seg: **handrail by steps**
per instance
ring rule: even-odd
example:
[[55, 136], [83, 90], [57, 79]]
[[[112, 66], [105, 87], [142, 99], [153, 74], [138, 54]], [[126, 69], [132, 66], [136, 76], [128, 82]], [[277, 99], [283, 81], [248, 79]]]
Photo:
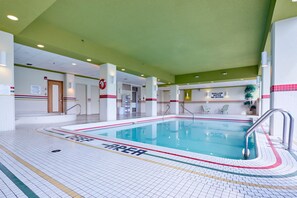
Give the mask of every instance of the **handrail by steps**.
[[293, 141], [294, 125], [294, 119], [290, 113], [281, 109], [272, 109], [270, 110], [269, 110], [258, 119], [247, 131], [245, 135], [245, 147], [243, 151], [244, 158], [246, 159], [249, 157], [250, 153], [248, 147], [249, 136], [253, 133], [258, 126], [271, 116], [276, 112], [281, 112], [284, 118], [283, 125], [283, 138], [282, 142], [285, 146], [285, 144], [287, 137], [287, 117], [289, 117], [289, 122], [290, 120], [289, 127], [289, 131], [288, 148], [289, 152], [291, 150]]
[[163, 120], [164, 118], [164, 117], [170, 109], [170, 105], [169, 104], [165, 105], [167, 106], [167, 109], [163, 115]]
[[78, 115], [82, 114], [81, 113], [81, 105], [80, 104], [76, 104], [71, 107], [67, 109], [65, 113], [67, 114], [67, 112], [77, 106], [79, 106], [79, 114]]
[[188, 112], [192, 115], [192, 119], [194, 119], [194, 113], [185, 108], [183, 104], [181, 103], [180, 103], [182, 108]]

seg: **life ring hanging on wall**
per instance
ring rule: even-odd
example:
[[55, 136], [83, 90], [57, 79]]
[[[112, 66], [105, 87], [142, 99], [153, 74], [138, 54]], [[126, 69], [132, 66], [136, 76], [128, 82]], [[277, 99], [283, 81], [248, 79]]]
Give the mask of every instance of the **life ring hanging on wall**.
[[101, 79], [100, 81], [99, 79], [99, 88], [102, 90], [106, 88], [106, 83], [105, 79]]

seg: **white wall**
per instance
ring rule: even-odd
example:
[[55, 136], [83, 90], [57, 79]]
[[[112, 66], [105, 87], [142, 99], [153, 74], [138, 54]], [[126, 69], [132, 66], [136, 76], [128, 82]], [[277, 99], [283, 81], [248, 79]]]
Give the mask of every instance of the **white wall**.
[[[192, 101], [184, 101], [184, 91], [180, 90], [179, 100], [184, 103], [185, 108], [195, 113], [202, 113], [202, 105], [206, 104], [211, 108], [210, 113], [216, 114], [219, 113], [219, 109], [223, 108], [223, 105], [228, 104], [229, 108], [228, 113], [236, 115], [243, 114], [248, 108], [243, 105], [244, 99], [244, 93], [245, 86], [239, 87], [233, 87], [219, 88], [197, 89], [192, 90]], [[158, 100], [162, 105], [159, 105], [158, 113], [164, 111], [164, 106], [169, 103], [170, 99], [170, 91], [163, 91], [163, 101], [160, 97]], [[207, 92], [222, 92], [229, 93], [223, 98], [218, 98], [214, 99], [207, 96]], [[259, 96], [258, 89], [254, 95], [255, 101]], [[180, 113], [188, 113], [181, 108], [180, 108]]]
[[[60, 73], [53, 72], [34, 69], [16, 66], [15, 67], [15, 97], [16, 101], [15, 103], [16, 107], [15, 109], [17, 117], [23, 114], [43, 114], [47, 113], [47, 81], [43, 78], [46, 76], [48, 80], [65, 81], [65, 75]], [[96, 113], [93, 108], [98, 108], [97, 104], [93, 103], [92, 99], [91, 86], [95, 86], [98, 87], [98, 80], [80, 77], [75, 76], [75, 84], [81, 84], [86, 85], [87, 89], [87, 113], [89, 114]], [[37, 85], [41, 87], [41, 94], [31, 94], [31, 85]], [[93, 94], [98, 95], [98, 92]]]
[[14, 51], [13, 46], [14, 48], [13, 40], [14, 38], [12, 34], [0, 31], [0, 51], [5, 53], [6, 61], [5, 60], [6, 64], [5, 66], [0, 66], [0, 84], [1, 88], [0, 97], [0, 131], [14, 130], [15, 128], [15, 103], [13, 90], [15, 86], [14, 81]]
[[[297, 76], [296, 78], [297, 70], [297, 17], [279, 21], [273, 24], [272, 33], [272, 77], [271, 82], [273, 87], [278, 87], [278, 90], [271, 92], [271, 108], [281, 108], [290, 112], [295, 119], [297, 119], [297, 107], [296, 103], [297, 99]], [[281, 137], [282, 135], [282, 117], [276, 114], [274, 118], [271, 123], [273, 136], [274, 135]], [[295, 124], [295, 140], [297, 137], [297, 128]]]
[[[27, 114], [42, 114], [47, 113], [48, 109], [47, 108], [47, 80], [43, 79], [46, 76], [48, 80], [64, 81], [64, 74], [57, 73], [27, 68], [15, 66], [15, 100], [15, 107], [16, 115]], [[41, 94], [31, 94], [31, 85], [36, 85], [41, 87]]]

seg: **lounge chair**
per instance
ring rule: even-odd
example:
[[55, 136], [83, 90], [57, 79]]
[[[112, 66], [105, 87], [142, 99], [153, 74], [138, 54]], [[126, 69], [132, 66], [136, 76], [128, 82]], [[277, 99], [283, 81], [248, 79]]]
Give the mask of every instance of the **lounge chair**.
[[209, 113], [210, 111], [210, 107], [209, 107], [206, 105], [202, 105], [202, 109], [203, 113]]
[[220, 110], [219, 108], [219, 112], [223, 114], [228, 114], [228, 109], [229, 105], [224, 105]]

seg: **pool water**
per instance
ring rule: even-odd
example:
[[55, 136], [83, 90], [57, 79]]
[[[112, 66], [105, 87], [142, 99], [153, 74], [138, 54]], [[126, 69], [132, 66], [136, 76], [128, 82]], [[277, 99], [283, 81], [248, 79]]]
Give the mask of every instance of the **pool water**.
[[[247, 130], [251, 125], [251, 123], [233, 122], [229, 121], [185, 120], [177, 120], [179, 119], [156, 123], [147, 123], [140, 126], [136, 125], [99, 130], [85, 132], [89, 134], [104, 136], [127, 140], [176, 149], [198, 153], [232, 159], [243, 159], [242, 150], [244, 147], [244, 136]], [[249, 159], [252, 159], [256, 157], [256, 145], [254, 135], [251, 135], [249, 142], [249, 148], [251, 153]]]

